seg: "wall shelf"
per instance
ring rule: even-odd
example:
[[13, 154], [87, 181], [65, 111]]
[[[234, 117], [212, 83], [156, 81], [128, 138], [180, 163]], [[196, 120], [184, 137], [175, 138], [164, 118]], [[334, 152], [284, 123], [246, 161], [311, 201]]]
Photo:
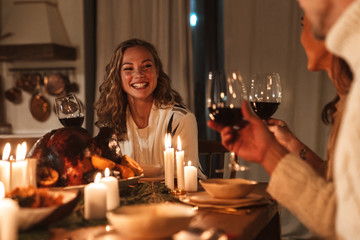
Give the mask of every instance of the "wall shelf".
[[39, 61], [60, 60], [76, 60], [76, 49], [73, 47], [64, 46], [56, 44], [26, 44], [22, 45], [0, 45], [0, 61]]

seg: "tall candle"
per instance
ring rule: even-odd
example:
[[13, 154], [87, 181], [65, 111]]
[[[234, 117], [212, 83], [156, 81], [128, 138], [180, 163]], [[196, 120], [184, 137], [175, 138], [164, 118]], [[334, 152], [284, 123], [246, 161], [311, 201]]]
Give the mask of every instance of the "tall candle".
[[107, 187], [106, 202], [107, 210], [112, 210], [119, 206], [120, 202], [119, 190], [118, 181], [115, 177], [111, 176], [110, 177], [110, 172], [109, 168], [106, 168], [105, 171], [105, 177], [102, 178], [100, 182], [105, 184]]
[[28, 184], [33, 186], [36, 187], [37, 185], [36, 176], [37, 160], [38, 159], [32, 158], [28, 159], [27, 158], [28, 164], [27, 168], [28, 180]]
[[91, 183], [84, 187], [84, 215], [85, 219], [101, 219], [105, 218], [106, 214], [106, 196], [107, 188], [105, 184], [104, 183], [100, 183], [101, 177], [101, 173], [97, 173], [94, 183]]
[[171, 138], [170, 134], [166, 134], [165, 141], [164, 161], [165, 177], [165, 184], [169, 189], [173, 190], [174, 188], [174, 150], [175, 149], [171, 148]]
[[178, 135], [178, 140], [176, 156], [177, 172], [177, 181], [178, 189], [185, 189], [184, 172], [184, 152], [181, 148], [181, 143], [180, 138]]
[[188, 164], [188, 166], [185, 166], [184, 170], [185, 182], [185, 190], [191, 192], [197, 191], [198, 187], [197, 174], [197, 168], [193, 166], [191, 166], [191, 161], [189, 161]]
[[10, 176], [11, 174], [11, 184], [10, 188], [13, 189], [17, 187], [26, 187], [29, 185], [28, 180], [28, 171], [27, 166], [28, 168], [28, 162], [25, 158], [26, 152], [26, 144], [24, 141], [22, 144], [18, 144], [16, 154], [16, 161], [12, 162], [12, 166], [10, 166], [11, 170], [9, 171], [11, 171]]
[[0, 182], [0, 213], [1, 211], [0, 218], [0, 239], [3, 240], [17, 240], [18, 230], [17, 220], [19, 209], [19, 207], [16, 201], [12, 200], [13, 199], [4, 198], [5, 194], [5, 190], [4, 186], [2, 182]]
[[4, 148], [2, 156], [2, 160], [0, 160], [0, 181], [3, 182], [5, 189], [5, 191], [10, 191], [10, 166], [9, 157], [11, 148], [10, 143], [6, 143], [5, 147]]

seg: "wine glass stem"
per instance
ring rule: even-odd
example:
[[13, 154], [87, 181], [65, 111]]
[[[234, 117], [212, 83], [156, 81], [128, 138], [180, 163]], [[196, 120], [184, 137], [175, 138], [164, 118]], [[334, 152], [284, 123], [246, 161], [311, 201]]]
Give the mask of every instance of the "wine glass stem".
[[235, 154], [234, 152], [230, 152], [230, 161], [231, 169], [230, 167], [231, 172], [230, 174], [230, 178], [235, 178], [236, 173], [236, 169], [235, 167], [237, 163], [235, 159]]
[[238, 165], [238, 163], [236, 159], [235, 153], [234, 152], [230, 152], [230, 163], [233, 169], [234, 168]]
[[156, 195], [154, 185], [154, 181], [152, 181], [152, 198], [154, 202], [156, 198]]

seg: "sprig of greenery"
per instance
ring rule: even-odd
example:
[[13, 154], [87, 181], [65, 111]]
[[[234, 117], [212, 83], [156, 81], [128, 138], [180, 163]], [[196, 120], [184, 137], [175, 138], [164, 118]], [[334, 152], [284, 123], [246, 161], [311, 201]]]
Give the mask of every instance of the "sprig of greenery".
[[[165, 185], [164, 183], [155, 182], [153, 183], [139, 183], [134, 186], [132, 186], [125, 190], [120, 192], [120, 207], [130, 205], [141, 204], [145, 204], [157, 202], [165, 202], [169, 201], [174, 202], [180, 201], [176, 197], [171, 194], [169, 189]], [[48, 228], [42, 229], [35, 229], [24, 232], [19, 232], [19, 240], [44, 240], [49, 239], [50, 236], [49, 229], [54, 228], [64, 228], [68, 230], [72, 230], [84, 227], [87, 227], [99, 225], [104, 225], [108, 224], [107, 219], [95, 220], [88, 220], [84, 218], [84, 199], [81, 199], [78, 203], [76, 208], [73, 210], [71, 214], [57, 222], [52, 224]], [[153, 194], [153, 186], [154, 188], [154, 194]]]

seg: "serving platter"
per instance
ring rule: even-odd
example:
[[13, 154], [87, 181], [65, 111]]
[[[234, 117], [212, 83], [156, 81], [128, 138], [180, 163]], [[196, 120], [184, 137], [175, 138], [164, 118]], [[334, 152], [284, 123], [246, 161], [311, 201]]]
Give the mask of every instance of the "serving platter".
[[[131, 185], [133, 185], [137, 183], [143, 176], [143, 174], [141, 174], [141, 175], [128, 178], [129, 179], [120, 179], [118, 180], [119, 186], [119, 190], [122, 190], [127, 188]], [[86, 185], [86, 184], [82, 185], [78, 185], [62, 187], [53, 187], [49, 189], [53, 190], [83, 190]]]
[[47, 225], [64, 217], [70, 213], [74, 208], [80, 198], [80, 194], [78, 190], [72, 190], [68, 191], [60, 190], [49, 190], [49, 194], [61, 194], [63, 197], [63, 202], [61, 205], [48, 207], [34, 208], [21, 207], [18, 214], [19, 228], [22, 231], [32, 228], [43, 226]]

